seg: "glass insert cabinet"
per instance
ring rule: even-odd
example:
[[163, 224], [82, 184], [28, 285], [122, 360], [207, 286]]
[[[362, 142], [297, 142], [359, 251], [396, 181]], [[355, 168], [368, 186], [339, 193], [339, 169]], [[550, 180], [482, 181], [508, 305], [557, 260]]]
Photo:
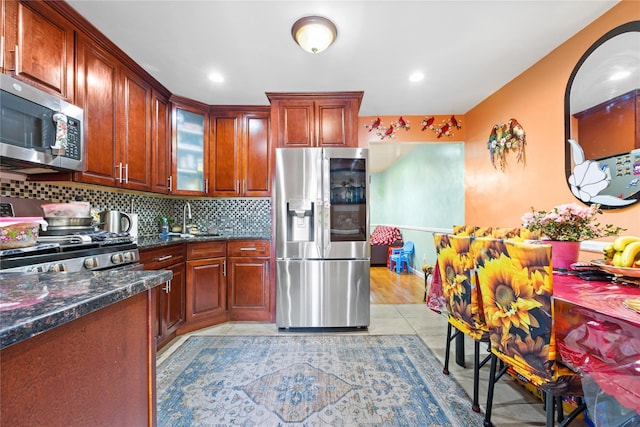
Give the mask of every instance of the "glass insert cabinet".
[[205, 140], [206, 128], [205, 115], [177, 107], [175, 111], [175, 166], [176, 170], [175, 177], [175, 190], [179, 191], [194, 192], [205, 192], [205, 173], [204, 169], [205, 161]]

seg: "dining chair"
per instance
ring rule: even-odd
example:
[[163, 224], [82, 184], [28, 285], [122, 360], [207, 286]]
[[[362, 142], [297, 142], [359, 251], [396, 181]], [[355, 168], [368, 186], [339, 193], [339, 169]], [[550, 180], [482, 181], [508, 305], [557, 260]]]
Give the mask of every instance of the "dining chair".
[[473, 270], [474, 264], [473, 256], [470, 252], [470, 244], [473, 238], [469, 235], [461, 235], [434, 233], [434, 242], [437, 254], [437, 266], [439, 270], [442, 286], [442, 290], [448, 315], [447, 336], [443, 374], [449, 375], [449, 365], [451, 341], [463, 334], [468, 336], [474, 340], [474, 367], [473, 382], [474, 386], [472, 406], [473, 411], [480, 412], [478, 397], [479, 393], [479, 369], [488, 362], [490, 355], [480, 361], [480, 343], [489, 343], [489, 337], [484, 318], [483, 311], [479, 305], [480, 299], [477, 291], [475, 275]]
[[[554, 405], [557, 409], [559, 425], [564, 427], [585, 409], [586, 405], [582, 402], [564, 419], [562, 404], [562, 396], [582, 396], [581, 379], [579, 374], [570, 370], [556, 359], [555, 338], [553, 315], [553, 274], [550, 245], [491, 238], [475, 238], [471, 244], [471, 251], [476, 254], [475, 265], [485, 319], [491, 341], [491, 363], [484, 423], [485, 427], [493, 426], [491, 421], [492, 405], [495, 384], [510, 367], [518, 375], [544, 392], [544, 396], [547, 427], [554, 426]], [[497, 370], [498, 361], [503, 362], [503, 367]]]

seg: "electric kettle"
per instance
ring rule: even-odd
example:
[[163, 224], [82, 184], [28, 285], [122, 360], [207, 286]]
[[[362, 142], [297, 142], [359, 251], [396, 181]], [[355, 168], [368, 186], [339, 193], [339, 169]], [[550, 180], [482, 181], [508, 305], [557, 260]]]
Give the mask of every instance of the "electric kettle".
[[129, 214], [122, 212], [114, 210], [107, 210], [99, 213], [99, 220], [101, 228], [107, 231], [116, 233], [127, 232], [131, 231], [132, 220]]

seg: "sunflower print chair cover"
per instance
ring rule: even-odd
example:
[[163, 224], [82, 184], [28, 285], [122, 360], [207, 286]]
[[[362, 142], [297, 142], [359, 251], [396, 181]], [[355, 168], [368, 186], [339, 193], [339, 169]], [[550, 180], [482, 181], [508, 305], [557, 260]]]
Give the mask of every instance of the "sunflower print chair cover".
[[557, 396], [582, 395], [580, 376], [555, 360], [556, 356], [552, 298], [553, 292], [553, 277], [550, 245], [489, 238], [476, 238], [471, 244], [471, 251], [476, 254], [475, 264], [486, 324], [489, 330], [492, 352], [526, 379], [543, 390]]
[[443, 234], [435, 233], [434, 238], [437, 255], [437, 268], [439, 268], [442, 291], [448, 315], [448, 321], [457, 329], [476, 340], [484, 340], [488, 338], [488, 331], [484, 319], [484, 314], [480, 304], [480, 296], [478, 292], [474, 270], [474, 258], [470, 251], [472, 236], [466, 235]]

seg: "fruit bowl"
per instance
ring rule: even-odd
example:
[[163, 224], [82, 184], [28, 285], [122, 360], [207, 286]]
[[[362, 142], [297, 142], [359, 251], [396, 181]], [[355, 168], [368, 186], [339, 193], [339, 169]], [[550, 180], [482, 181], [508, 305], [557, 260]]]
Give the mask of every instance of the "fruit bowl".
[[620, 267], [615, 266], [607, 264], [604, 259], [600, 259], [591, 261], [592, 264], [605, 271], [614, 274], [622, 276], [629, 277], [640, 278], [640, 268]]

